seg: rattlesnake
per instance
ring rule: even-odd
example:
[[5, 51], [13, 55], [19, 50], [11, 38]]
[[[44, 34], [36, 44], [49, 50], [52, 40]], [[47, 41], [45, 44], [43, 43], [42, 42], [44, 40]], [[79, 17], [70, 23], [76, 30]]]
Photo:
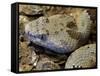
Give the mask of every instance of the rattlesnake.
[[84, 44], [88, 39], [89, 33], [90, 35], [91, 23], [90, 16], [88, 14], [86, 10], [83, 10], [80, 14], [79, 12], [76, 19], [74, 16], [62, 14], [59, 14], [48, 17], [43, 16], [38, 18], [38, 19], [32, 21], [27, 24], [26, 24], [25, 28], [25, 32], [29, 40], [38, 45], [44, 47], [48, 49], [51, 49], [49, 50], [57, 53], [63, 54], [67, 53], [72, 52], [76, 49]]

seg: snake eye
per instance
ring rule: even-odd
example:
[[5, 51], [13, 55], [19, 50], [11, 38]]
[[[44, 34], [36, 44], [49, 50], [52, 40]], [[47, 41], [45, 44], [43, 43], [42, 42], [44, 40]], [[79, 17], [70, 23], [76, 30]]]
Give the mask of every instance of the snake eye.
[[46, 41], [47, 39], [47, 35], [45, 34], [38, 34], [40, 35], [35, 35], [34, 38], [37, 38], [41, 40]]
[[41, 40], [45, 41], [47, 38], [46, 34], [42, 34], [41, 36]]

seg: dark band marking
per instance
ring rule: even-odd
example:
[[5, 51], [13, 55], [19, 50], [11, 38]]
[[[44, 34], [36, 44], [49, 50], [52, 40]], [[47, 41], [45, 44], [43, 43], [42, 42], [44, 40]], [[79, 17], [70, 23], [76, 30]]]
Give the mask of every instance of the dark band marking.
[[67, 31], [69, 35], [73, 38], [78, 40], [82, 37], [82, 33], [80, 32], [78, 32], [74, 30], [66, 30], [66, 33]]
[[72, 29], [77, 30], [77, 28], [76, 23], [72, 22], [69, 22], [66, 26], [67, 28], [71, 28]]

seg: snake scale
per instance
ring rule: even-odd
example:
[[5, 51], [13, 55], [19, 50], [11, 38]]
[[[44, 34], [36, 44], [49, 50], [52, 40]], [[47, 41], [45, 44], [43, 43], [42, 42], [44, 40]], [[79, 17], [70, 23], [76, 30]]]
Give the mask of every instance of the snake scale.
[[83, 11], [79, 14], [78, 14], [77, 18], [74, 17], [70, 15], [63, 14], [59, 14], [48, 17], [44, 16], [40, 17], [37, 19], [32, 21], [27, 24], [26, 24], [25, 28], [25, 32], [29, 40], [38, 45], [44, 47], [48, 49], [50, 49], [50, 51], [51, 51], [62, 54], [68, 53], [72, 52], [84, 44], [85, 44], [88, 39], [90, 32], [91, 26], [91, 22], [90, 17], [86, 10]]

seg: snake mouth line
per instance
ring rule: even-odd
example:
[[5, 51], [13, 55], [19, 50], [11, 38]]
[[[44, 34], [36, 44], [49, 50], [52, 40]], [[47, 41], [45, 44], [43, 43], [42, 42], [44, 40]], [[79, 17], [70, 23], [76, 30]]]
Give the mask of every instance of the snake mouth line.
[[33, 43], [43, 47], [50, 50], [52, 52], [58, 53], [61, 54], [69, 53], [70, 51], [70, 47], [66, 46], [61, 47], [59, 46], [58, 46], [52, 42], [51, 42], [47, 40], [47, 36], [45, 34], [39, 35], [40, 34], [34, 35], [29, 32], [27, 34], [30, 41], [34, 42]]

